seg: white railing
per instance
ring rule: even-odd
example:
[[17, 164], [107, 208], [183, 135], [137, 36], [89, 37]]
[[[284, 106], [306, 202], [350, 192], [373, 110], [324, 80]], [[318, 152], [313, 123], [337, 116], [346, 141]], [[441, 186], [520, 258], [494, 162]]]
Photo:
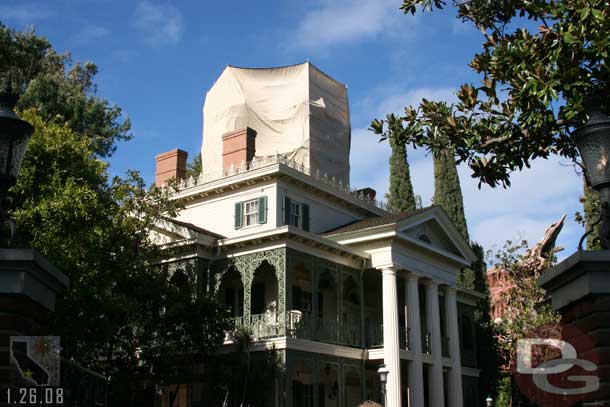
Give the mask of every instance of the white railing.
[[338, 191], [342, 192], [384, 210], [388, 210], [386, 203], [380, 200], [375, 199], [361, 190], [354, 188], [350, 188], [349, 184], [344, 184], [341, 180], [337, 180], [335, 176], [329, 177], [327, 173], [322, 174], [319, 170], [313, 172], [306, 166], [280, 154], [263, 157], [255, 158], [249, 162], [243, 162], [237, 166], [232, 166], [217, 173], [204, 173], [197, 177], [191, 177], [181, 180], [177, 186], [177, 192], [188, 190], [197, 186], [228, 177], [249, 172], [258, 169], [277, 164], [284, 165], [334, 188]]

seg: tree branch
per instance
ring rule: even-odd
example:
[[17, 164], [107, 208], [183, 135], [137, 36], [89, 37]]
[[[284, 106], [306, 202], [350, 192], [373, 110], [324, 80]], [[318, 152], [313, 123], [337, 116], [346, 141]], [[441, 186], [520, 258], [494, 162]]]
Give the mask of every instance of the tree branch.
[[510, 140], [510, 136], [500, 136], [502, 137], [498, 137], [490, 139], [485, 142], [480, 146], [483, 148], [485, 148], [490, 146], [494, 144], [500, 143], [508, 140], [509, 138]]

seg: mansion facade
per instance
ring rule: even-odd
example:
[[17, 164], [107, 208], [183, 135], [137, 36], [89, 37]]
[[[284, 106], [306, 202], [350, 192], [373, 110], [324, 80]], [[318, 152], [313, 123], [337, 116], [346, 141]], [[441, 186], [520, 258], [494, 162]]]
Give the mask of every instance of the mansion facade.
[[[227, 67], [209, 92], [204, 106], [203, 173], [197, 178], [186, 178], [186, 152], [177, 149], [157, 156], [156, 183], [162, 185], [173, 176], [181, 180], [173, 198], [185, 204], [177, 218], [161, 221], [152, 236], [166, 253], [163, 264], [169, 272], [190, 267], [202, 275], [202, 290], [228, 308], [235, 329], [247, 328], [254, 342], [250, 345], [251, 370], [267, 374], [270, 351], [278, 364], [267, 380], [261, 397], [250, 404], [283, 407], [355, 407], [364, 400], [381, 401], [381, 386], [377, 370], [382, 363], [388, 368], [386, 406], [451, 407], [473, 406], [479, 403], [474, 313], [484, 295], [457, 286], [457, 272], [477, 259], [474, 253], [441, 208], [434, 206], [397, 214], [388, 212], [371, 188], [354, 189], [349, 186], [349, 115], [346, 87], [307, 63], [289, 67], [257, 69]], [[219, 392], [203, 382], [174, 387], [175, 406], [215, 405]], [[220, 396], [221, 406], [239, 406], [242, 397], [229, 385]], [[218, 358], [230, 358], [236, 345], [230, 331]], [[171, 395], [164, 394], [165, 406]]]

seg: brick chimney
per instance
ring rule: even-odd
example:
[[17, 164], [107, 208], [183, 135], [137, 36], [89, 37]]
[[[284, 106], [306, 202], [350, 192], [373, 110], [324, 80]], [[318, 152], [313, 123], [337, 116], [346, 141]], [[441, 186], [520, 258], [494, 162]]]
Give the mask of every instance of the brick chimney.
[[357, 193], [362, 193], [365, 197], [369, 196], [371, 200], [375, 200], [376, 196], [376, 192], [373, 188], [367, 187], [365, 188], [364, 188], [357, 190]]
[[249, 162], [255, 157], [255, 143], [256, 131], [251, 128], [247, 127], [231, 132], [227, 133], [222, 136], [223, 144], [223, 168], [225, 171], [232, 166], [237, 167], [243, 162]]
[[157, 186], [161, 186], [167, 181], [172, 178], [179, 178], [181, 179], [186, 178], [186, 172], [188, 152], [179, 149], [175, 149], [170, 151], [160, 154], [155, 157], [156, 161], [156, 168], [155, 183]]

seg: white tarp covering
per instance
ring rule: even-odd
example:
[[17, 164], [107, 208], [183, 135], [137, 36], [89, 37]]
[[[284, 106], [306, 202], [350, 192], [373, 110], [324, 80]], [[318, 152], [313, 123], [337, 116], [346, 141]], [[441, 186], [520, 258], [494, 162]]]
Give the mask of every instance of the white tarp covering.
[[222, 170], [222, 136], [226, 133], [246, 127], [254, 129], [257, 133], [255, 144], [257, 157], [281, 154], [309, 168], [312, 173], [317, 171], [340, 180], [345, 184], [349, 183], [350, 120], [346, 86], [334, 80], [308, 62], [298, 65], [265, 69], [227, 67], [206, 95], [203, 111], [204, 116], [202, 158], [204, 174], [219, 174]]

